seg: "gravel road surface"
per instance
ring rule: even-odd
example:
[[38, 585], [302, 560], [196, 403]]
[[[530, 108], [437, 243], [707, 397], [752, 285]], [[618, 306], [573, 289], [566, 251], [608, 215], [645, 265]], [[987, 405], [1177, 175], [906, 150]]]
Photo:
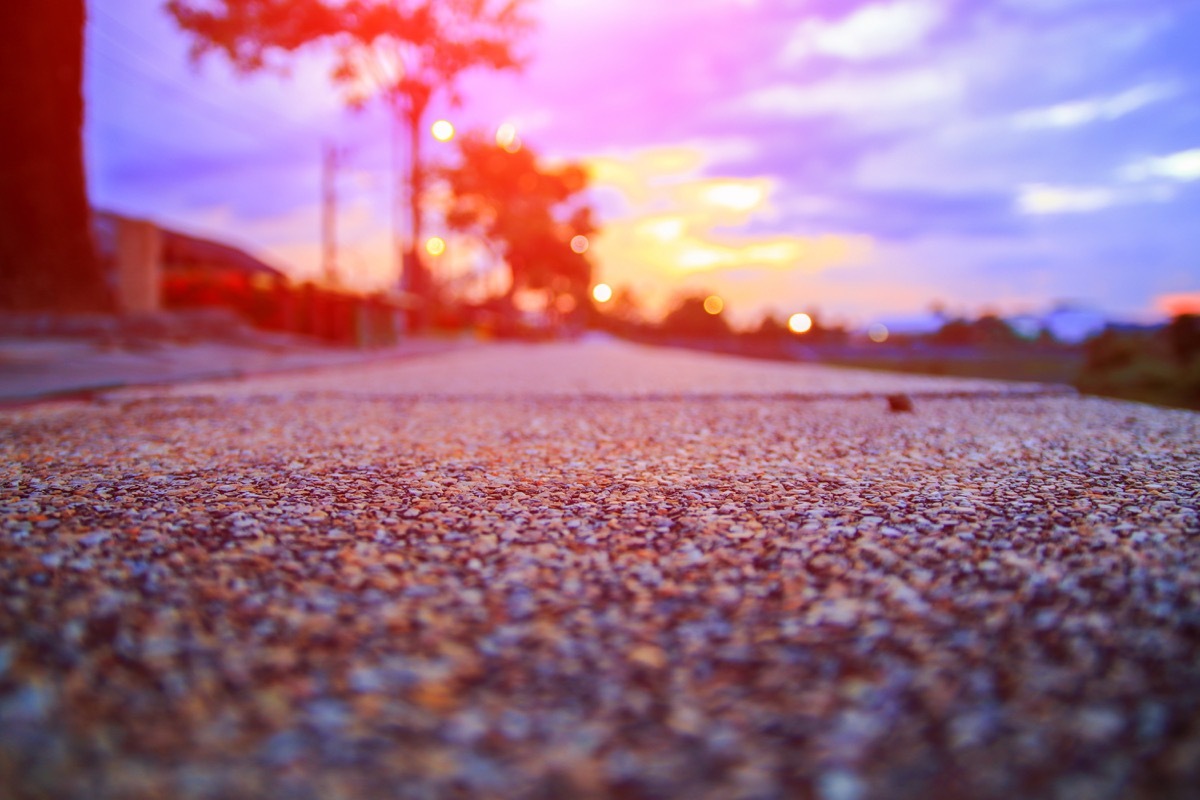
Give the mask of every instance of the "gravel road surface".
[[[112, 393], [91, 402], [45, 403], [0, 413], [0, 796], [70, 798], [821, 798], [1187, 798], [1200, 788], [1200, 415], [1013, 385], [868, 373], [598, 344], [484, 347], [406, 362]], [[891, 414], [884, 394], [909, 391], [915, 411]]]

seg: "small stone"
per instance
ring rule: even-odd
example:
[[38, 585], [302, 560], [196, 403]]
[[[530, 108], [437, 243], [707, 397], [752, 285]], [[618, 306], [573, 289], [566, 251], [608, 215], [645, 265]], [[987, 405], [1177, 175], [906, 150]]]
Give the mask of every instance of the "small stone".
[[822, 800], [859, 800], [866, 795], [867, 788], [864, 782], [853, 772], [846, 770], [839, 769], [829, 771], [820, 775], [817, 782], [817, 796]]

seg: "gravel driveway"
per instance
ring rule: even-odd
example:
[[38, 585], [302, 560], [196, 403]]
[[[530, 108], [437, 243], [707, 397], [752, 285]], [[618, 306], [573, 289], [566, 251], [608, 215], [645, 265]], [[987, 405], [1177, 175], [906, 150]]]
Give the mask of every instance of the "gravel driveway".
[[[488, 347], [400, 363], [109, 394], [92, 403], [43, 404], [0, 413], [0, 795], [61, 798], [604, 798], [1185, 798], [1200, 789], [1200, 415], [1008, 385], [761, 363], [608, 344]], [[910, 391], [916, 411], [890, 414], [883, 393]]]

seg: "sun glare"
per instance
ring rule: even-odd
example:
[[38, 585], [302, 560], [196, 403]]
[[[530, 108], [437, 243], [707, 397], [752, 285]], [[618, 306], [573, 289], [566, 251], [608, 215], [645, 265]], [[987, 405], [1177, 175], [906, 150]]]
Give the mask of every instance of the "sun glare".
[[686, 231], [686, 222], [681, 216], [664, 216], [644, 220], [637, 223], [635, 229], [637, 234], [665, 243], [680, 240]]
[[435, 139], [441, 142], [448, 142], [454, 137], [455, 133], [454, 127], [448, 120], [438, 120], [431, 125], [431, 132]]
[[425, 248], [428, 253], [433, 256], [438, 256], [445, 252], [446, 248], [446, 243], [442, 238], [434, 236], [428, 239], [425, 245]]
[[802, 334], [811, 330], [813, 324], [812, 319], [807, 313], [797, 313], [790, 316], [788, 323], [789, 330], [797, 334]]
[[711, 315], [719, 315], [724, 310], [724, 301], [718, 295], [709, 295], [704, 301], [703, 307], [706, 312]]
[[612, 299], [613, 291], [609, 285], [604, 283], [601, 283], [592, 288], [592, 296], [595, 301], [599, 303], [605, 303]]
[[735, 211], [744, 212], [752, 210], [758, 207], [764, 199], [765, 193], [761, 187], [753, 184], [728, 181], [706, 187], [703, 191], [703, 196], [708, 202], [721, 207]]

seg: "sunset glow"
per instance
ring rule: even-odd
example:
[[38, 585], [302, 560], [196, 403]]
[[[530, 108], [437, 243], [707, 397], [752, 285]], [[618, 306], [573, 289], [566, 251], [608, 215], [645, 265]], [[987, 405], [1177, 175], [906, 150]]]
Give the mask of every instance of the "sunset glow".
[[613, 292], [610, 286], [604, 283], [600, 283], [593, 287], [592, 292], [592, 296], [595, 301], [599, 303], [605, 303], [611, 300], [613, 296]]
[[1170, 294], [1159, 297], [1156, 301], [1157, 307], [1169, 315], [1192, 314], [1200, 315], [1200, 291], [1197, 292]]

